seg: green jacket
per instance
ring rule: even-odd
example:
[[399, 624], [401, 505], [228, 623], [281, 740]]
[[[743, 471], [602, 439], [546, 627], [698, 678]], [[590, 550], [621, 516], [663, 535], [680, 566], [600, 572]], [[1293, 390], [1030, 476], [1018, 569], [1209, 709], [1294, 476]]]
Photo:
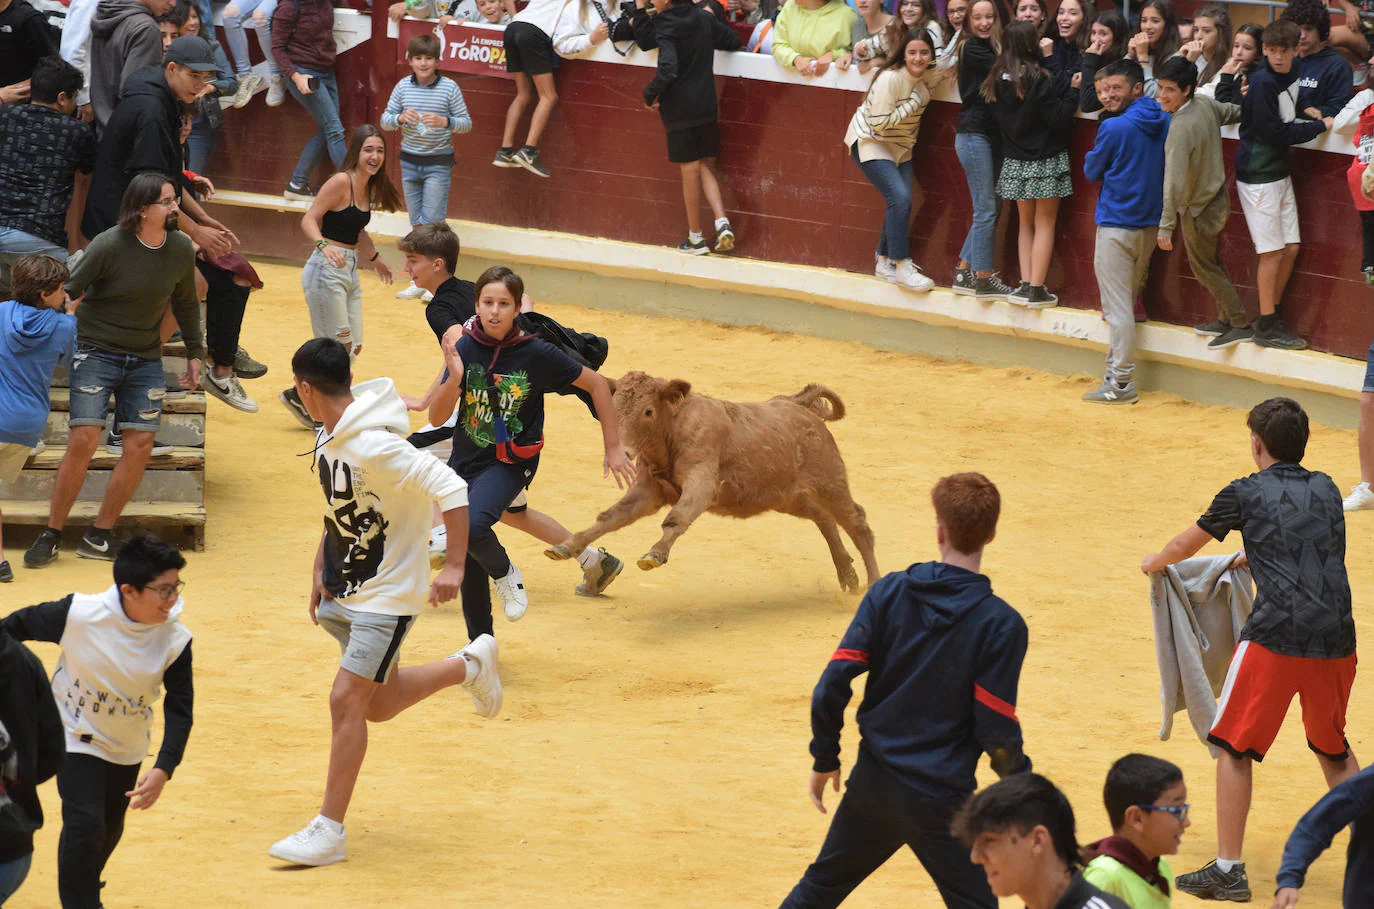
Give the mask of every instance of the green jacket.
[[1174, 887], [1174, 873], [1166, 858], [1159, 858], [1159, 869], [1169, 883], [1170, 895], [1166, 895], [1157, 887], [1148, 883], [1140, 876], [1112, 857], [1099, 854], [1086, 867], [1082, 875], [1088, 882], [1107, 893], [1121, 898], [1134, 909], [1168, 909], [1172, 906], [1171, 897]]
[[1195, 218], [1220, 191], [1225, 191], [1225, 178], [1220, 131], [1221, 126], [1241, 122], [1241, 107], [1237, 104], [1219, 102], [1212, 98], [1194, 94], [1193, 98], [1172, 116], [1165, 147], [1166, 159], [1159, 236], [1167, 238], [1172, 236], [1179, 210]]

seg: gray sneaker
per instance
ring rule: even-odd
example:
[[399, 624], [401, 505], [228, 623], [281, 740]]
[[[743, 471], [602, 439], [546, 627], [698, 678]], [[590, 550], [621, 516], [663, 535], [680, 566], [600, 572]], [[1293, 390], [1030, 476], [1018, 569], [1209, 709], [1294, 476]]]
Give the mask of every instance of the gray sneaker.
[[1207, 347], [1214, 350], [1228, 348], [1246, 341], [1253, 341], [1255, 332], [1252, 326], [1234, 327], [1227, 325], [1224, 331], [1213, 337]]
[[507, 148], [499, 148], [492, 162], [493, 166], [501, 168], [518, 168], [522, 166], [515, 159], [515, 150]]
[[1057, 306], [1058, 300], [1057, 295], [1050, 293], [1044, 285], [1030, 285], [1022, 305], [1035, 309], [1049, 308]]
[[238, 380], [232, 372], [227, 376], [221, 379], [214, 376], [212, 370], [207, 367], [202, 374], [202, 384], [206, 392], [237, 410], [248, 413], [256, 413], [259, 409], [258, 405], [246, 394]]
[[512, 157], [518, 166], [539, 177], [547, 178], [551, 176], [550, 172], [545, 168], [540, 159], [540, 154], [537, 147], [527, 145], [518, 150]]
[[1195, 326], [1193, 330], [1196, 334], [1205, 336], [1214, 337], [1218, 336], [1224, 333], [1231, 327], [1228, 321], [1218, 319], [1208, 323]]
[[1280, 321], [1276, 322], [1266, 329], [1256, 324], [1253, 335], [1253, 342], [1261, 346], [1278, 349], [1295, 350], [1305, 349], [1308, 345], [1305, 340], [1295, 335]]
[[996, 300], [1007, 300], [1015, 290], [1006, 284], [995, 273], [984, 277], [974, 277], [974, 291], [975, 299], [980, 302]]
[[1176, 878], [1176, 885], [1179, 890], [1201, 899], [1243, 902], [1250, 901], [1252, 895], [1244, 863], [1237, 864], [1230, 872], [1224, 872], [1212, 861], [1197, 871], [1181, 875]]
[[267, 365], [253, 359], [242, 346], [238, 346], [232, 366], [236, 377], [240, 379], [254, 379], [259, 378], [266, 374], [268, 370]]
[[601, 556], [600, 560], [594, 565], [583, 570], [584, 581], [575, 588], [575, 594], [579, 596], [594, 597], [601, 595], [608, 586], [616, 579], [623, 569], [624, 565], [622, 561], [610, 554], [603, 548], [598, 550]]
[[975, 295], [975, 281], [973, 271], [969, 268], [956, 268], [954, 279], [951, 289], [956, 295]]
[[1031, 286], [1029, 282], [1023, 280], [1019, 284], [1007, 297], [1007, 302], [1011, 303], [1015, 305], [1025, 306], [1030, 295]]
[[305, 428], [313, 430], [320, 428], [321, 424], [315, 422], [304, 405], [294, 387], [281, 391], [278, 397], [281, 402], [298, 422]]
[[108, 561], [114, 561], [118, 545], [111, 530], [90, 527], [83, 536], [76, 550], [78, 558]]
[[1095, 390], [1083, 395], [1082, 400], [1086, 402], [1113, 405], [1138, 403], [1139, 398], [1134, 382], [1127, 383], [1123, 388], [1110, 378], [1105, 378], [1100, 386]]

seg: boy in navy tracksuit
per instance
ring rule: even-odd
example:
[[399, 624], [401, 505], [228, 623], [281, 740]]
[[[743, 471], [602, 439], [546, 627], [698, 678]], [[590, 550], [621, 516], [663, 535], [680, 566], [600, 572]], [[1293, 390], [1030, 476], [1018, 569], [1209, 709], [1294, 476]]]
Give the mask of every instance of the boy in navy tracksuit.
[[1030, 771], [1014, 706], [1028, 631], [1020, 615], [992, 592], [988, 577], [978, 573], [984, 546], [993, 538], [1001, 502], [996, 487], [982, 474], [966, 473], [943, 478], [932, 491], [941, 561], [923, 563], [884, 577], [871, 588], [813, 692], [811, 799], [822, 813], [825, 785], [840, 789], [840, 731], [854, 676], [870, 673], [857, 717], [861, 739], [852, 773], [819, 856], [783, 903], [784, 909], [834, 907], [903, 845], [911, 848], [935, 882], [949, 909], [997, 909], [997, 902], [984, 876], [950, 832], [951, 820], [975, 788], [975, 769], [985, 751], [999, 776]]
[[1368, 905], [1369, 895], [1374, 892], [1374, 767], [1369, 767], [1331, 789], [1298, 823], [1287, 841], [1276, 881], [1277, 891], [1274, 903], [1275, 909], [1293, 909], [1298, 903], [1299, 891], [1303, 885], [1308, 867], [1329, 847], [1336, 834], [1352, 824], [1347, 856], [1342, 905], [1346, 909], [1356, 909]]

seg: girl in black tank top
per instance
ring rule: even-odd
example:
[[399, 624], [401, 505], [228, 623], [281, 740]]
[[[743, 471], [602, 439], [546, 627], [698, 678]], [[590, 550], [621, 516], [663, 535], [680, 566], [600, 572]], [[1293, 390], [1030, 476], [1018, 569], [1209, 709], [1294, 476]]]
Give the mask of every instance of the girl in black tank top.
[[[392, 284], [392, 272], [380, 256], [366, 230], [373, 209], [400, 210], [402, 206], [396, 190], [385, 173], [385, 146], [380, 129], [367, 123], [353, 132], [341, 170], [325, 182], [301, 221], [303, 233], [316, 246], [302, 273], [302, 284], [315, 337], [331, 337], [348, 347], [355, 358], [362, 350], [362, 288], [358, 274], [359, 262], [374, 269], [384, 284]], [[313, 422], [292, 387], [278, 397], [304, 426], [313, 427]]]

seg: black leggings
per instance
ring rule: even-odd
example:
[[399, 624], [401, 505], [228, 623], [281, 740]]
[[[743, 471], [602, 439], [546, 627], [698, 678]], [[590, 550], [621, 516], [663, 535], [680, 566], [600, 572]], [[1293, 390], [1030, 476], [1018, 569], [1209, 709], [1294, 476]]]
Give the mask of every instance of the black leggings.
[[63, 825], [58, 846], [58, 887], [63, 909], [101, 909], [101, 873], [123, 834], [125, 814], [130, 800], [123, 794], [135, 787], [141, 765], [118, 765], [87, 754], [68, 752], [58, 776], [58, 790], [61, 797]]
[[252, 288], [235, 284], [231, 272], [197, 258], [196, 265], [208, 284], [206, 299], [206, 325], [205, 336], [206, 348], [212, 361], [218, 366], [231, 366], [236, 358], [241, 327], [248, 298]]

